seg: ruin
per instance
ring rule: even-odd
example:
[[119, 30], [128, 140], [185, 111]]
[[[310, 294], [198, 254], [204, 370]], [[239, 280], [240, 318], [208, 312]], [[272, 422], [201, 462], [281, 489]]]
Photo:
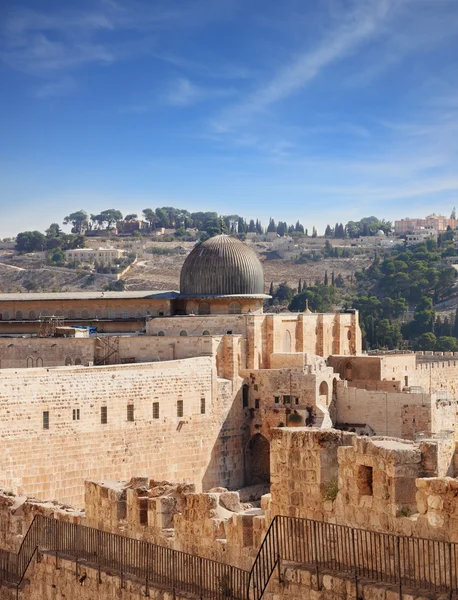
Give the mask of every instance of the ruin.
[[[0, 430], [2, 449], [0, 464], [0, 563], [0, 598], [136, 598], [146, 594], [159, 599], [184, 597], [258, 599], [398, 598], [403, 594], [451, 594], [458, 591], [456, 506], [457, 357], [450, 353], [362, 353], [357, 312], [265, 314], [262, 268], [256, 256], [241, 242], [223, 234], [195, 247], [183, 266], [180, 292], [100, 295], [22, 294], [22, 298], [1, 296], [0, 340]], [[59, 316], [59, 329], [65, 330], [76, 323], [100, 324], [109, 335], [21, 337], [44, 314]], [[137, 328], [143, 318], [143, 334], [119, 335]]]

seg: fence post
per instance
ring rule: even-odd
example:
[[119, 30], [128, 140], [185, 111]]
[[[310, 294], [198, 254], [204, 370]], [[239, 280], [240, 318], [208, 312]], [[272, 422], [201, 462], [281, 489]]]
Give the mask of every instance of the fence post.
[[319, 592], [321, 589], [320, 581], [319, 576], [319, 572], [318, 551], [317, 543], [316, 526], [316, 521], [313, 521], [313, 539], [314, 547], [315, 563], [315, 567], [317, 582], [317, 588]]
[[99, 532], [98, 530], [97, 540], [98, 544], [97, 552], [98, 562], [98, 583], [100, 584], [102, 583], [101, 576], [101, 547], [102, 545], [100, 540], [101, 534], [100, 530]]
[[272, 532], [273, 533], [274, 541], [274, 551], [277, 550], [277, 559], [278, 577], [279, 583], [282, 583], [281, 570], [281, 554], [280, 549], [281, 551], [280, 538], [278, 532], [278, 524], [279, 522], [277, 517], [275, 517], [275, 525]]
[[397, 558], [398, 568], [399, 588], [399, 599], [402, 600], [402, 587], [401, 566], [401, 562], [400, 541], [400, 537], [398, 534], [397, 539]]
[[453, 574], [452, 553], [452, 544], [450, 541], [448, 545], [449, 547], [449, 573], [450, 585], [449, 596], [449, 600], [453, 600]]
[[55, 534], [54, 538], [55, 550], [55, 567], [57, 571], [59, 569], [58, 558], [58, 521], [56, 520], [54, 524]]
[[149, 598], [149, 556], [150, 546], [148, 542], [147, 541], [146, 550], [146, 560], [145, 587], [145, 596]]
[[358, 600], [359, 597], [358, 592], [358, 579], [357, 558], [356, 550], [355, 537], [355, 531], [352, 527], [351, 531], [352, 535], [352, 548], [354, 567], [355, 590], [355, 596], [356, 600]]

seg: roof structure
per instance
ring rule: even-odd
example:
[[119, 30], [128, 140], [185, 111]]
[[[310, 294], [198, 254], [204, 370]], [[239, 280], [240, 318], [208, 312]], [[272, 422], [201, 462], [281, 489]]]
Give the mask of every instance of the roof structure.
[[0, 302], [23, 301], [48, 301], [71, 300], [94, 300], [139, 299], [174, 299], [179, 296], [179, 292], [175, 291], [162, 291], [146, 290], [144, 291], [94, 292], [79, 292], [31, 293], [6, 293], [0, 294]]

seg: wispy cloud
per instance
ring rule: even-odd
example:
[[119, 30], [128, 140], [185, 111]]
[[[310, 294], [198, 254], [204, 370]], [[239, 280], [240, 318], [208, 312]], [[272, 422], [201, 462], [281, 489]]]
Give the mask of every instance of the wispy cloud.
[[317, 77], [324, 68], [347, 57], [369, 39], [379, 33], [379, 29], [392, 7], [392, 0], [372, 0], [367, 3], [360, 3], [355, 10], [348, 15], [343, 22], [327, 33], [314, 48], [291, 58], [290, 62], [282, 67], [265, 83], [252, 92], [245, 101], [229, 108], [213, 121], [213, 126], [216, 131], [224, 132], [244, 122], [247, 118], [264, 111], [270, 106], [287, 98], [304, 87]]
[[234, 90], [229, 88], [223, 88], [200, 86], [192, 82], [188, 79], [184, 77], [180, 77], [172, 82], [169, 86], [162, 98], [163, 102], [171, 106], [182, 107], [191, 105], [203, 101], [230, 96], [234, 94]]
[[65, 96], [75, 91], [78, 87], [74, 78], [67, 76], [41, 84], [35, 87], [32, 93], [34, 97], [42, 99], [48, 98]]

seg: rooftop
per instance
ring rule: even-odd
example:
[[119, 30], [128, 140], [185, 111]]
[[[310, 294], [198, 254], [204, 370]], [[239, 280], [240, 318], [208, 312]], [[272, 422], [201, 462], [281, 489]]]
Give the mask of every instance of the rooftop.
[[38, 293], [6, 293], [0, 294], [0, 302], [25, 301], [49, 301], [72, 300], [93, 300], [136, 299], [175, 299], [180, 293], [176, 291], [168, 291], [146, 290], [144, 291], [139, 291], [103, 292], [99, 291], [95, 292], [78, 292]]

